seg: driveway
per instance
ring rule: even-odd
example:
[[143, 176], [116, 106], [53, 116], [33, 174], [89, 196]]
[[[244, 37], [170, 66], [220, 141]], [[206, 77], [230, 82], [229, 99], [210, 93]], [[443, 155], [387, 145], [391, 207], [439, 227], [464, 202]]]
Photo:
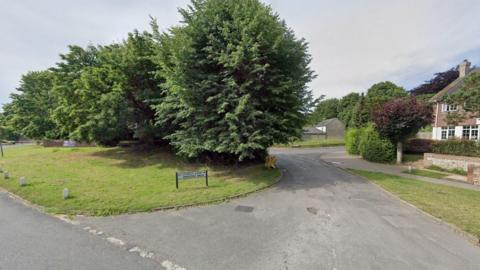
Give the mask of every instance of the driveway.
[[322, 160], [322, 156], [328, 155], [329, 149], [306, 149], [302, 150], [272, 150], [278, 156], [278, 164], [284, 173], [281, 182], [271, 188], [247, 197], [222, 204], [162, 212], [94, 218], [80, 218], [81, 226], [89, 226], [153, 253], [164, 262], [167, 269], [303, 269], [402, 269], [463, 269], [480, 269], [480, 249], [448, 228], [393, 197], [368, 182], [347, 173]]

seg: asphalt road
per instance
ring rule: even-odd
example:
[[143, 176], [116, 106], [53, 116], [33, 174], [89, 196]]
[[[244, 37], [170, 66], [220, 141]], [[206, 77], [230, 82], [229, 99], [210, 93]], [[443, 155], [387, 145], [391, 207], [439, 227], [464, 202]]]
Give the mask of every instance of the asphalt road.
[[[386, 193], [370, 183], [349, 174], [323, 161], [320, 156], [328, 155], [328, 149], [276, 151], [280, 166], [285, 171], [281, 182], [271, 188], [248, 197], [222, 204], [172, 211], [98, 218], [80, 218], [81, 226], [88, 226], [105, 232], [131, 244], [152, 252], [172, 267], [166, 269], [233, 269], [298, 269], [302, 270], [315, 269], [433, 269], [437, 270], [468, 269], [480, 269], [480, 249], [447, 227]], [[10, 236], [12, 242], [16, 237]]]
[[5, 193], [0, 190], [0, 270], [32, 270], [43, 269], [47, 270], [57, 269], [61, 270], [82, 269], [158, 269], [158, 264], [152, 261], [144, 259], [137, 255], [126, 251], [85, 231], [79, 227], [69, 224], [25, 206], [17, 200], [12, 199]]

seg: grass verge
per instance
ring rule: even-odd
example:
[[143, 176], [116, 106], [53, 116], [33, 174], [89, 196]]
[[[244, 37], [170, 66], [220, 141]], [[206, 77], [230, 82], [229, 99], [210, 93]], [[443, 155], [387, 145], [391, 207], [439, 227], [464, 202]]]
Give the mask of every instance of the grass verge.
[[[168, 152], [160, 149], [108, 148], [91, 147], [87, 148], [45, 148], [38, 146], [19, 146], [7, 150], [0, 166], [10, 173], [12, 179], [0, 179], [0, 186], [35, 204], [42, 206], [49, 213], [73, 215], [79, 214], [92, 215], [107, 215], [147, 211], [163, 207], [200, 204], [215, 201], [265, 188], [273, 183], [280, 175], [280, 171], [266, 169], [261, 165], [254, 165], [234, 167], [225, 166], [207, 167], [202, 164], [194, 164], [183, 162]], [[203, 170], [209, 169], [209, 187], [205, 187], [204, 179], [181, 181], [179, 190], [175, 189], [175, 171]], [[63, 201], [62, 191], [65, 187], [70, 190], [71, 198]], [[25, 186], [20, 188], [18, 178], [24, 176], [29, 183]]]
[[349, 169], [350, 172], [363, 177], [373, 182], [402, 199], [414, 205], [420, 209], [430, 214], [447, 222], [455, 225], [459, 228], [479, 238], [480, 238], [480, 192], [472, 190], [453, 187], [438, 184], [434, 184], [383, 173]]
[[459, 175], [466, 176], [467, 176], [467, 172], [464, 170], [460, 168], [450, 169], [445, 169], [441, 167], [434, 165], [430, 165], [432, 166], [427, 167], [427, 169], [434, 170], [442, 172], [446, 172]]
[[419, 176], [429, 177], [431, 178], [442, 179], [448, 176], [448, 174], [437, 172], [430, 171], [426, 170], [416, 169], [412, 169], [410, 173], [408, 170], [402, 172], [404, 173], [411, 174]]

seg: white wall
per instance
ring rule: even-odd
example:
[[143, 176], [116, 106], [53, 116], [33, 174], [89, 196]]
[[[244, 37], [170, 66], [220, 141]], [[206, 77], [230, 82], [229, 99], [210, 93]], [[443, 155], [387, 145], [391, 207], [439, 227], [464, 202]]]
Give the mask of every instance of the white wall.
[[432, 139], [435, 140], [440, 140], [441, 138], [441, 128], [439, 127], [433, 127], [432, 134]]

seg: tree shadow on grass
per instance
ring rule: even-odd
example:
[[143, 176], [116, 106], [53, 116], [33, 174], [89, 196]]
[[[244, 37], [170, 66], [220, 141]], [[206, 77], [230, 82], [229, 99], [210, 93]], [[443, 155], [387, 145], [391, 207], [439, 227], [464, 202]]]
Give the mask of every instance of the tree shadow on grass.
[[104, 150], [95, 152], [90, 154], [90, 156], [119, 161], [113, 165], [122, 168], [139, 168], [151, 166], [155, 166], [160, 169], [165, 168], [189, 168], [193, 169], [200, 166], [201, 164], [189, 163], [176, 157], [168, 147], [146, 146], [141, 147], [125, 147], [105, 148]]

